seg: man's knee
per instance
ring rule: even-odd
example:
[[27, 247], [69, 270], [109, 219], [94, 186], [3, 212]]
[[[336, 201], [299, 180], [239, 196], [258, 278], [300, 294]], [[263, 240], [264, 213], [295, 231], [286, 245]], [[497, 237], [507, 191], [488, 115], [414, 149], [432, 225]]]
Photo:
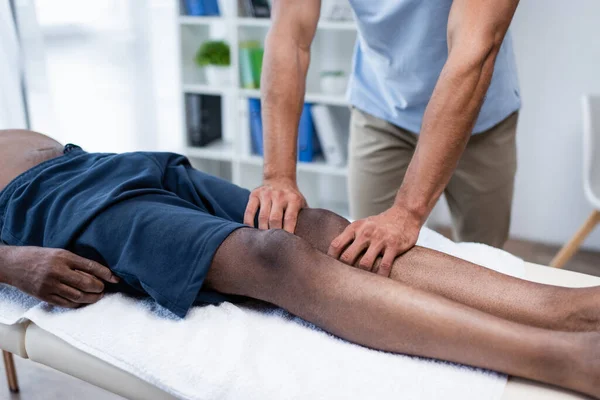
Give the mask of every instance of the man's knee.
[[298, 221], [297, 228], [320, 228], [325, 227], [330, 230], [340, 233], [350, 224], [348, 220], [333, 212], [325, 209], [315, 208], [305, 208], [300, 211]]
[[349, 221], [335, 213], [324, 209], [308, 208], [301, 210], [298, 219], [295, 234], [309, 242], [314, 247], [322, 252], [326, 252], [332, 240], [344, 231], [345, 228], [350, 224]]
[[311, 253], [316, 251], [307, 242], [298, 237], [283, 230], [261, 230], [249, 228], [244, 228], [233, 232], [223, 243], [215, 255], [207, 280], [208, 285], [218, 291], [228, 293], [248, 296], [271, 302], [270, 296], [276, 294], [277, 290], [284, 287], [289, 280], [293, 280], [299, 270], [298, 266], [311, 261]]
[[279, 229], [260, 230], [249, 228], [244, 228], [236, 231], [222, 244], [217, 253], [215, 259], [216, 263], [243, 264], [248, 268], [263, 268], [273, 272], [283, 270], [290, 264], [289, 259], [295, 254], [305, 251], [311, 250], [310, 245], [300, 238], [283, 230]]

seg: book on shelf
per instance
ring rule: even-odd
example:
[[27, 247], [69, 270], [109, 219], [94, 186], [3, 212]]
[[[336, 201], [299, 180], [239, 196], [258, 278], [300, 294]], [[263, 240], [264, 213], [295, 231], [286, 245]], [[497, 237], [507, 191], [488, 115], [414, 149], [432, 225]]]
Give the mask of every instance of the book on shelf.
[[270, 18], [270, 3], [266, 0], [242, 0], [243, 8], [247, 17], [262, 18]]
[[341, 108], [323, 105], [313, 105], [311, 111], [317, 133], [325, 160], [329, 164], [336, 166], [342, 166], [346, 164], [347, 158], [347, 133], [349, 130], [349, 116], [336, 113], [336, 110]]
[[[303, 162], [310, 162], [314, 161], [315, 156], [321, 153], [319, 141], [316, 135], [311, 113], [311, 104], [306, 103], [303, 107], [303, 111], [300, 119], [298, 131], [298, 161]], [[260, 156], [264, 156], [263, 129], [263, 125], [261, 115], [261, 104], [260, 99], [252, 98], [248, 100], [248, 104], [251, 142], [252, 153]]]
[[220, 16], [220, 12], [218, 0], [202, 0], [204, 1], [205, 13], [206, 16]]
[[193, 147], [202, 147], [222, 138], [222, 119], [221, 96], [211, 95], [189, 94], [185, 94], [185, 107], [187, 135], [188, 144]]
[[264, 49], [260, 47], [258, 48], [251, 49], [250, 54], [250, 61], [252, 73], [252, 78], [257, 88], [260, 88], [260, 83], [262, 70], [262, 66], [264, 53]]
[[187, 15], [192, 16], [219, 16], [220, 12], [218, 0], [185, 0], [183, 1]]
[[318, 138], [317, 138], [311, 112], [312, 104], [306, 103], [305, 102], [299, 123], [298, 132], [298, 161], [303, 162], [312, 162], [314, 158], [319, 152], [320, 148]]
[[263, 141], [263, 128], [261, 114], [261, 104], [260, 99], [254, 98], [250, 98], [248, 101], [249, 118], [250, 128], [251, 141], [252, 153], [258, 155], [263, 156], [264, 152]]
[[240, 43], [239, 48], [240, 78], [241, 86], [246, 89], [258, 89], [260, 86], [260, 77], [262, 69], [262, 62], [264, 51], [259, 41], [245, 41]]

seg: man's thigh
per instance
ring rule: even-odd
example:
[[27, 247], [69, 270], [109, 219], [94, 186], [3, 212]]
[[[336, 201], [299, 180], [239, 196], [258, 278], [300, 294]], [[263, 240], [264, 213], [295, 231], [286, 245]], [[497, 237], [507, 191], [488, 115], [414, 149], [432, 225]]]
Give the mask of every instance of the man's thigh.
[[242, 223], [250, 192], [246, 189], [236, 185], [228, 181], [196, 169], [186, 163], [180, 163], [168, 166], [165, 171], [163, 182], [165, 189], [173, 193], [178, 197], [203, 209], [208, 210], [210, 214], [233, 222]]
[[392, 205], [397, 191], [401, 184], [415, 149], [417, 141], [417, 135], [400, 128], [386, 121], [382, 120], [353, 107], [352, 114], [349, 147], [349, 175], [348, 182], [349, 190], [350, 214], [353, 219], [363, 218], [383, 212]]
[[497, 247], [502, 247], [508, 238], [514, 186], [514, 179], [517, 167], [516, 154], [516, 133], [518, 113], [514, 113], [488, 131], [472, 136], [460, 161], [445, 191], [446, 196], [452, 216], [455, 239], [461, 241], [481, 242]]

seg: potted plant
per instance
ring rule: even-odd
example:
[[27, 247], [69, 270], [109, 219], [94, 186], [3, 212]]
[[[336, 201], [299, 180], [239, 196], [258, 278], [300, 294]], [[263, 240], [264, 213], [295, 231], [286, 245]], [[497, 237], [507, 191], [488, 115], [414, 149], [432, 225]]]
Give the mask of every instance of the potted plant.
[[335, 95], [344, 93], [347, 84], [346, 75], [344, 71], [338, 70], [323, 70], [320, 75], [320, 86], [323, 93]]
[[230, 68], [231, 61], [230, 56], [230, 46], [224, 41], [207, 41], [202, 44], [195, 56], [195, 61], [197, 65], [203, 68], [206, 74], [207, 82], [212, 85], [226, 85], [230, 84], [230, 77], [231, 73]]

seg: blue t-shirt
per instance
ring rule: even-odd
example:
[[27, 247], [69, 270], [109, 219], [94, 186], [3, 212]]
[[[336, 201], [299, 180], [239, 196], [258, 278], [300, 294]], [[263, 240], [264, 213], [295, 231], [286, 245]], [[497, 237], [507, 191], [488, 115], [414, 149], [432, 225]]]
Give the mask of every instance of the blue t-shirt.
[[[352, 75], [348, 91], [349, 100], [352, 105], [368, 113], [415, 133], [419, 133], [424, 112], [448, 56], [447, 27], [452, 0], [349, 0], [357, 16], [358, 36], [355, 50]], [[482, 132], [492, 127], [520, 108], [519, 87], [510, 31], [506, 36], [496, 60], [493, 77], [473, 132]]]

